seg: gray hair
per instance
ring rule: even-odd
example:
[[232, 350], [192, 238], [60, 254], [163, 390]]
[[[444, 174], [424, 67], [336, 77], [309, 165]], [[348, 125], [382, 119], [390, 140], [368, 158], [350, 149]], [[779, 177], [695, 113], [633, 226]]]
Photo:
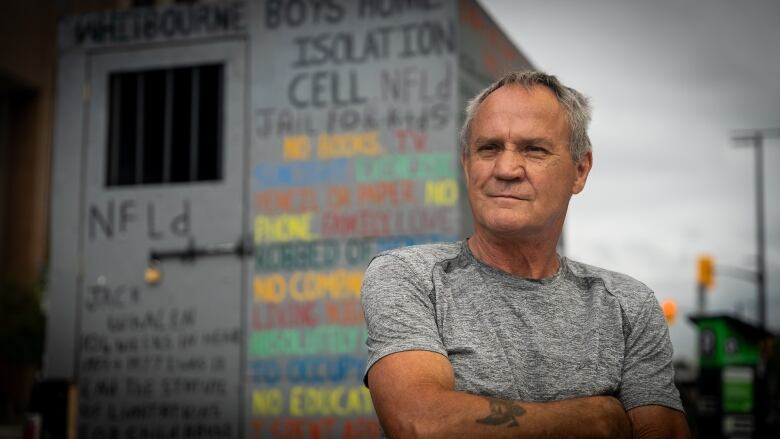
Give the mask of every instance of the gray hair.
[[579, 161], [592, 147], [587, 131], [591, 116], [591, 109], [588, 98], [576, 90], [564, 85], [553, 75], [535, 71], [513, 71], [508, 73], [483, 90], [467, 103], [465, 114], [465, 119], [460, 131], [460, 140], [462, 147], [462, 153], [464, 157], [468, 155], [471, 125], [482, 102], [492, 93], [503, 86], [516, 84], [523, 86], [527, 89], [536, 85], [545, 86], [553, 92], [559, 103], [566, 112], [570, 130], [569, 150], [574, 161]]

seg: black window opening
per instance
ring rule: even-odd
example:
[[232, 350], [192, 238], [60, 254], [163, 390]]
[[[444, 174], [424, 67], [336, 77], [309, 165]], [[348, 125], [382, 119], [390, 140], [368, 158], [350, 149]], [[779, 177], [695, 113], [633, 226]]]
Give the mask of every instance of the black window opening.
[[114, 73], [109, 76], [109, 105], [107, 153], [107, 186], [120, 186], [222, 180], [223, 64], [210, 64], [197, 66]]

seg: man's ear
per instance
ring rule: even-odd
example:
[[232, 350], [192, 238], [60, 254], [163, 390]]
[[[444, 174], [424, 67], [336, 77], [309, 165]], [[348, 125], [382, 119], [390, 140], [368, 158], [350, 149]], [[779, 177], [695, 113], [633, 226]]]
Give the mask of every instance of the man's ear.
[[575, 165], [576, 167], [575, 171], [576, 173], [574, 183], [572, 189], [572, 194], [578, 194], [584, 189], [587, 178], [592, 167], [593, 160], [591, 151], [587, 151]]

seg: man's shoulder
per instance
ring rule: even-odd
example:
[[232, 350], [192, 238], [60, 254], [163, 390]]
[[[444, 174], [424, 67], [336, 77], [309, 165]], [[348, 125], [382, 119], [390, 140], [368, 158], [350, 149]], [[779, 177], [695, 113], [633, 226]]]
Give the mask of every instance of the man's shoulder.
[[461, 250], [461, 244], [457, 242], [452, 242], [410, 246], [384, 251], [373, 257], [365, 271], [361, 296], [364, 304], [378, 298], [384, 300], [412, 290], [422, 293], [426, 293], [432, 290], [431, 274], [438, 263], [457, 257]]
[[402, 247], [385, 251], [379, 253], [372, 259], [371, 264], [378, 262], [392, 264], [400, 262], [415, 270], [424, 272], [429, 271], [438, 263], [457, 257], [462, 251], [463, 245], [461, 241], [452, 242], [425, 244]]
[[616, 297], [619, 301], [642, 302], [649, 300], [649, 297], [654, 295], [653, 291], [644, 283], [627, 274], [587, 264], [581, 262], [566, 258], [566, 264], [574, 277], [582, 280], [589, 285], [599, 284], [610, 294]]

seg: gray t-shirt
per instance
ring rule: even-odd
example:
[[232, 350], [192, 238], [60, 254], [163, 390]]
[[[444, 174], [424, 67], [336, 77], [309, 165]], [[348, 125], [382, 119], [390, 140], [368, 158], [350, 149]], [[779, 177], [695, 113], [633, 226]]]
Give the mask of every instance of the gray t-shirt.
[[413, 246], [381, 253], [373, 259], [366, 270], [362, 290], [362, 301], [368, 329], [368, 369], [383, 356], [402, 351], [421, 350], [436, 352], [447, 357], [453, 366], [456, 390], [506, 399], [541, 402], [595, 395], [614, 395], [622, 402], [626, 410], [642, 405], [657, 404], [683, 411], [678, 392], [673, 383], [672, 348], [663, 315], [653, 293], [647, 286], [628, 276], [562, 258], [559, 271], [551, 278], [536, 280], [520, 278], [487, 265], [475, 258], [464, 242]]

